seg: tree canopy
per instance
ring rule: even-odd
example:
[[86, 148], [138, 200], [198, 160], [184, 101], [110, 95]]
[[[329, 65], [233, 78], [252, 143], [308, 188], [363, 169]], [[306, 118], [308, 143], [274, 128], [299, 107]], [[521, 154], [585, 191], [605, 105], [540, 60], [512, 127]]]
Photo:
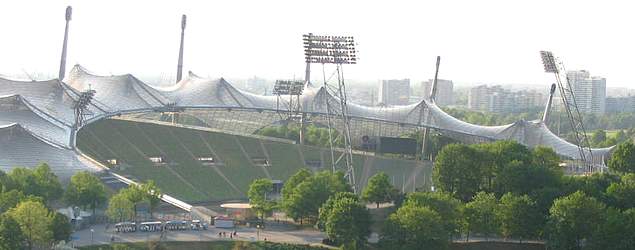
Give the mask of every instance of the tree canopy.
[[626, 142], [619, 144], [613, 152], [610, 159], [608, 161], [608, 167], [613, 170], [618, 172], [625, 173], [635, 173], [635, 145], [631, 142]]
[[380, 203], [389, 202], [393, 200], [394, 188], [390, 182], [389, 177], [383, 171], [372, 176], [369, 180], [367, 186], [363, 189], [362, 194], [362, 199], [365, 201], [375, 203], [378, 208]]
[[422, 206], [412, 203], [406, 203], [394, 213], [390, 215], [385, 223], [379, 243], [383, 249], [429, 249], [433, 250], [440, 249], [447, 249], [449, 243], [449, 239], [452, 233], [447, 231], [444, 225], [442, 216], [434, 210], [426, 206]]
[[82, 171], [72, 176], [64, 196], [66, 201], [70, 204], [84, 208], [89, 207], [95, 214], [95, 209], [106, 201], [106, 191], [104, 186], [97, 177], [86, 171]]
[[[313, 221], [317, 219], [319, 213], [319, 209], [328, 198], [337, 193], [351, 191], [351, 189], [344, 177], [342, 172], [333, 173], [329, 171], [323, 171], [307, 177], [302, 176], [303, 180], [299, 182], [295, 181], [285, 183], [283, 190], [283, 196], [282, 207], [286, 214], [295, 220], [309, 219]], [[301, 176], [303, 171], [301, 170], [295, 176]], [[295, 184], [297, 186], [289, 186]]]
[[406, 199], [405, 205], [425, 206], [433, 210], [441, 217], [444, 228], [444, 231], [452, 235], [457, 234], [460, 227], [461, 211], [461, 202], [453, 197], [449, 193], [441, 192], [415, 192], [409, 194]]
[[332, 196], [323, 206], [320, 210], [320, 218], [324, 223], [324, 229], [328, 237], [333, 241], [339, 243], [343, 243], [349, 246], [357, 248], [361, 248], [364, 244], [368, 235], [370, 234], [371, 218], [370, 214], [365, 206], [359, 202], [359, 199], [350, 197], [350, 193], [346, 192], [341, 195]]
[[125, 194], [121, 192], [112, 196], [109, 201], [108, 207], [106, 213], [110, 219], [118, 222], [125, 221], [132, 219], [135, 215], [135, 210], [134, 204]]
[[542, 219], [534, 201], [527, 195], [515, 195], [511, 193], [507, 193], [501, 197], [499, 206], [497, 210], [497, 217], [501, 224], [501, 232], [503, 236], [524, 239], [529, 239], [538, 235], [539, 231], [542, 227], [544, 220]]
[[23, 201], [13, 208], [8, 212], [12, 217], [20, 226], [21, 229], [24, 234], [28, 246], [31, 250], [36, 245], [46, 245], [53, 240], [50, 226], [52, 223], [52, 218], [49, 211], [42, 203], [34, 201]]
[[25, 238], [20, 226], [10, 215], [6, 214], [0, 214], [0, 250], [8, 250], [21, 249], [25, 248]]
[[41, 196], [46, 201], [56, 200], [61, 197], [63, 193], [63, 189], [56, 175], [51, 170], [47, 164], [43, 163], [33, 169], [25, 168], [14, 168], [9, 172], [8, 176], [12, 181], [15, 188], [27, 195]]
[[464, 224], [468, 239], [470, 232], [476, 233], [488, 237], [498, 232], [499, 226], [496, 214], [498, 202], [495, 196], [491, 193], [479, 192], [471, 201], [465, 204], [462, 213], [465, 224]]
[[253, 209], [260, 217], [264, 222], [264, 217], [272, 211], [275, 205], [275, 202], [267, 198], [267, 194], [273, 192], [273, 184], [271, 180], [263, 178], [261, 179], [257, 179], [252, 182], [249, 187], [248, 194], [249, 202]]
[[582, 245], [583, 240], [588, 239], [597, 231], [604, 220], [604, 215], [605, 205], [593, 198], [588, 196], [580, 191], [579, 191], [564, 197], [558, 198], [554, 203], [550, 210], [548, 226], [548, 244], [555, 249], [580, 249]]

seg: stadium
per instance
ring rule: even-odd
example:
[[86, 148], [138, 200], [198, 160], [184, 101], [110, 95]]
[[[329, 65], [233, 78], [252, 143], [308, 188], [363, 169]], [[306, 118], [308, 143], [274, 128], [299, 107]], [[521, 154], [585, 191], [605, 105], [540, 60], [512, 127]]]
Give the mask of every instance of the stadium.
[[[0, 78], [0, 165], [4, 172], [18, 166], [33, 166], [45, 161], [61, 179], [67, 179], [78, 171], [86, 170], [111, 174], [118, 180], [126, 184], [153, 179], [166, 194], [165, 201], [187, 209], [192, 208], [186, 202], [216, 201], [245, 198], [249, 183], [257, 177], [283, 181], [300, 168], [327, 169], [333, 160], [328, 149], [310, 146], [287, 140], [254, 135], [261, 129], [272, 125], [288, 123], [291, 104], [279, 101], [297, 99], [298, 109], [293, 112], [302, 118], [302, 123], [324, 126], [332, 122], [334, 129], [343, 133], [347, 125], [350, 129], [350, 142], [354, 148], [359, 148], [364, 137], [398, 137], [425, 129], [430, 129], [464, 143], [474, 143], [497, 140], [513, 140], [529, 147], [548, 146], [565, 159], [580, 160], [579, 147], [560, 138], [549, 130], [544, 120], [527, 121], [523, 120], [500, 126], [483, 126], [467, 123], [452, 117], [436, 105], [433, 97], [406, 106], [370, 107], [343, 101], [333, 90], [309, 81], [304, 81], [304, 91], [296, 96], [268, 96], [255, 94], [238, 89], [225, 79], [206, 79], [190, 73], [171, 87], [159, 87], [148, 84], [131, 75], [101, 75], [92, 73], [80, 65], [75, 65], [67, 76], [64, 71], [65, 57], [64, 53], [59, 78], [46, 81], [25, 81]], [[371, 175], [382, 170], [392, 178], [393, 185], [406, 190], [430, 186], [431, 163], [427, 162], [388, 158], [356, 150], [352, 157], [356, 187], [361, 189]], [[596, 148], [587, 157], [595, 164], [602, 164], [613, 148]], [[190, 117], [195, 123], [184, 124], [164, 122], [160, 118], [167, 114]], [[336, 109], [343, 102], [348, 116], [332, 115], [344, 112]], [[182, 56], [179, 62], [179, 76], [182, 68]]]

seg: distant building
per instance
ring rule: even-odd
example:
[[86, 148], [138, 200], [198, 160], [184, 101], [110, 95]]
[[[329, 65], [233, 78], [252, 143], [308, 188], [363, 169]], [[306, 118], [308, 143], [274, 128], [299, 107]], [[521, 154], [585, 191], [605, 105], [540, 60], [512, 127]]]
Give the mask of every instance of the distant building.
[[606, 100], [606, 107], [605, 112], [608, 113], [632, 112], [635, 112], [635, 96], [629, 96], [627, 97], [607, 97]]
[[405, 79], [401, 80], [382, 80], [379, 89], [379, 103], [387, 106], [394, 105], [406, 105], [409, 103], [410, 95], [410, 79]]
[[[453, 82], [450, 80], [437, 79], [437, 91], [435, 101], [437, 105], [443, 106], [452, 105], [454, 104], [453, 97]], [[430, 95], [433, 82], [434, 81], [431, 79], [422, 83], [423, 91], [423, 95], [424, 99], [428, 100]]]
[[515, 92], [505, 89], [498, 85], [490, 87], [484, 85], [480, 85], [470, 89], [468, 96], [468, 108], [473, 110], [497, 113], [504, 113], [523, 112], [536, 107], [542, 107], [545, 103], [545, 95], [534, 90], [532, 91], [519, 91]]
[[476, 110], [485, 111], [489, 109], [489, 104], [487, 104], [491, 101], [489, 100], [490, 90], [486, 85], [480, 85], [478, 86], [470, 89], [468, 95], [468, 108], [474, 110]]
[[567, 78], [569, 79], [575, 98], [576, 103], [580, 112], [587, 113], [604, 114], [606, 110], [606, 79], [601, 77], [590, 75], [589, 71], [583, 70], [579, 70], [577, 71], [567, 71]]

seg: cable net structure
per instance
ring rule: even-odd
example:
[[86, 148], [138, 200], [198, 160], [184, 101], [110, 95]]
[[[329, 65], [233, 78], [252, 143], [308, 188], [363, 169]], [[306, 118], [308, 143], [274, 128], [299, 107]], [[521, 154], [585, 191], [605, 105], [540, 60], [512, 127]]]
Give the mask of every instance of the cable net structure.
[[[80, 169], [95, 170], [94, 166], [79, 159], [75, 143], [76, 132], [82, 127], [74, 128], [75, 119], [73, 107], [80, 97], [81, 93], [90, 90], [95, 91], [92, 101], [87, 105], [83, 125], [111, 117], [129, 115], [156, 120], [165, 110], [178, 110], [181, 116], [188, 116], [200, 126], [247, 134], [252, 134], [265, 127], [289, 122], [279, 112], [288, 112], [289, 107], [283, 107], [284, 103], [277, 101], [278, 97], [253, 94], [236, 88], [224, 79], [205, 79], [190, 72], [178, 83], [166, 89], [149, 85], [131, 75], [102, 76], [91, 73], [77, 64], [63, 81], [19, 81], [0, 78], [0, 166], [5, 171], [17, 166], [32, 166], [38, 162], [47, 162], [63, 175]], [[500, 126], [480, 126], [459, 120], [446, 113], [434, 103], [422, 100], [414, 104], [390, 107], [372, 107], [346, 102], [352, 146], [360, 146], [363, 136], [400, 136], [427, 128], [465, 143], [475, 143], [499, 140], [513, 140], [529, 147], [546, 146], [551, 148], [562, 157], [580, 161], [578, 146], [568, 142], [551, 132], [542, 120], [527, 121], [523, 120]], [[308, 124], [325, 125], [330, 118], [333, 128], [342, 133], [345, 125], [339, 116], [329, 116], [329, 108], [336, 108], [343, 102], [328, 88], [306, 84], [304, 91], [299, 95], [300, 111]], [[592, 148], [587, 160], [597, 164], [602, 164], [613, 148]]]

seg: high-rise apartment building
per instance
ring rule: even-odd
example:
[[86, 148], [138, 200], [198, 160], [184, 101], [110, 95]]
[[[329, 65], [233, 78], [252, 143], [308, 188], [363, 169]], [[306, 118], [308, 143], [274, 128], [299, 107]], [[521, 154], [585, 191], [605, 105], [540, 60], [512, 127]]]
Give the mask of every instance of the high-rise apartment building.
[[604, 114], [606, 110], [606, 79], [598, 76], [591, 76], [589, 72], [585, 70], [579, 70], [577, 71], [567, 71], [567, 77], [569, 80], [575, 97], [576, 103], [580, 112], [587, 113]]
[[379, 94], [379, 103], [387, 106], [396, 105], [406, 105], [409, 103], [410, 95], [410, 79], [404, 79], [400, 80], [384, 80], [380, 83]]
[[606, 107], [605, 112], [608, 113], [632, 112], [635, 112], [635, 96], [627, 96], [625, 97], [607, 97], [606, 100]]
[[[450, 80], [437, 79], [437, 86], [435, 102], [440, 106], [445, 106], [454, 104], [453, 99], [453, 82]], [[428, 100], [430, 95], [433, 82], [434, 81], [431, 79], [422, 83], [423, 91], [423, 95], [424, 99]]]
[[505, 89], [498, 85], [490, 87], [484, 85], [480, 85], [470, 89], [468, 96], [468, 108], [473, 110], [498, 113], [523, 112], [535, 107], [544, 106], [546, 96], [536, 91], [519, 91], [515, 92]]
[[491, 101], [489, 100], [490, 90], [486, 85], [480, 85], [470, 89], [468, 95], [468, 108], [474, 110], [479, 110], [484, 111], [489, 109], [489, 104], [487, 104]]

